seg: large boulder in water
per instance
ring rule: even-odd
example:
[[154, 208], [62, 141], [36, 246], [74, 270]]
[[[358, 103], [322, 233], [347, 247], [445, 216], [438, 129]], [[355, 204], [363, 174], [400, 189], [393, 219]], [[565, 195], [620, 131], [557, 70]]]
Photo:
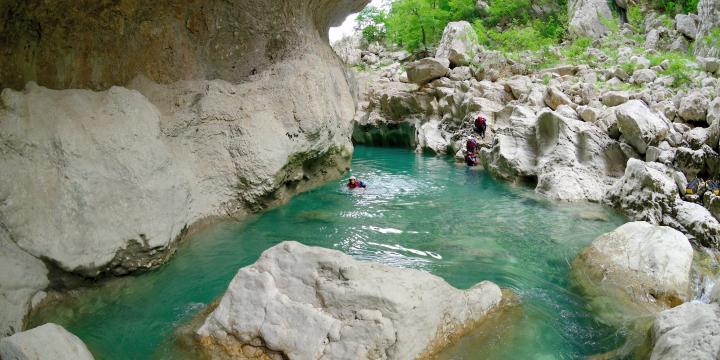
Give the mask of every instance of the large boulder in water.
[[652, 145], [656, 145], [666, 137], [670, 130], [668, 124], [655, 114], [640, 100], [630, 100], [615, 108], [618, 127], [624, 137], [626, 142], [632, 146], [639, 154], [644, 154], [648, 146]]
[[216, 309], [209, 315], [197, 333], [201, 345], [208, 351], [230, 354], [248, 349], [273, 356], [292, 359], [413, 359], [432, 354], [454, 338], [471, 329], [491, 311], [498, 307], [503, 297], [500, 289], [494, 283], [482, 282], [467, 290], [455, 289], [440, 278], [418, 270], [395, 268], [375, 263], [358, 261], [338, 251], [302, 245], [296, 242], [284, 242], [265, 251], [256, 263], [239, 270]]
[[471, 24], [465, 21], [449, 22], [443, 32], [442, 37], [437, 49], [435, 57], [439, 59], [447, 59], [452, 66], [459, 66], [468, 65], [478, 53], [479, 44], [477, 35]]
[[603, 18], [611, 20], [613, 16], [608, 4], [607, 0], [570, 0], [568, 3], [568, 12], [569, 22], [568, 29], [572, 37], [589, 37], [595, 39], [602, 37], [609, 29], [603, 23]]
[[[623, 225], [611, 232], [601, 235], [582, 251], [573, 263], [572, 278], [591, 299], [591, 304], [603, 308], [607, 298], [612, 299], [641, 313], [659, 311], [665, 308], [675, 306], [687, 300], [690, 294], [690, 273], [693, 256], [693, 250], [686, 236], [671, 227], [653, 225], [646, 222], [632, 222]], [[622, 317], [618, 312], [617, 316]]]
[[417, 84], [424, 84], [438, 78], [446, 76], [449, 72], [449, 62], [447, 59], [426, 58], [413, 62], [409, 63], [405, 65], [408, 79], [409, 82]]
[[47, 324], [0, 339], [0, 358], [8, 360], [49, 360], [54, 359], [91, 360], [94, 358], [84, 343], [77, 337], [60, 326], [52, 323]]
[[654, 345], [650, 356], [650, 360], [708, 360], [717, 359], [720, 352], [720, 306], [716, 303], [707, 304], [696, 302], [689, 302], [660, 313], [655, 320], [651, 332]]

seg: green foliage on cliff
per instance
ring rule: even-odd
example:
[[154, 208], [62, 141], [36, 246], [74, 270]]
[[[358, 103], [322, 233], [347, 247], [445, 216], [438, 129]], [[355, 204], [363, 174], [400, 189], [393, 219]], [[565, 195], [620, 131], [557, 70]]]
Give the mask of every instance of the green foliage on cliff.
[[[487, 9], [479, 10], [475, 0], [394, 0], [391, 5], [381, 24], [373, 23], [373, 27], [383, 27], [387, 41], [403, 47], [410, 51], [430, 49], [439, 42], [445, 27], [451, 21], [467, 21], [472, 24], [478, 35], [481, 43], [491, 48], [512, 51], [520, 49], [538, 49], [549, 44], [559, 43], [565, 35], [567, 19], [565, 0], [542, 0], [538, 1], [522, 0], [489, 0]], [[374, 21], [382, 17], [373, 17]]]

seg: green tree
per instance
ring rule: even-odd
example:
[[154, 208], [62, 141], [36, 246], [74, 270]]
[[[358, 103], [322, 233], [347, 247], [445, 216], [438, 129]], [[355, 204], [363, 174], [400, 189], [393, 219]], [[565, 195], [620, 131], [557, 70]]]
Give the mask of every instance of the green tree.
[[398, 0], [393, 2], [386, 21], [387, 35], [390, 40], [404, 47], [411, 52], [420, 49], [427, 51], [429, 46], [439, 41], [445, 26], [451, 20], [451, 9], [448, 0]]
[[364, 39], [369, 42], [380, 41], [384, 39], [386, 32], [385, 27], [386, 15], [385, 11], [379, 8], [371, 6], [367, 6], [357, 16], [356, 21], [355, 30], [360, 31]]

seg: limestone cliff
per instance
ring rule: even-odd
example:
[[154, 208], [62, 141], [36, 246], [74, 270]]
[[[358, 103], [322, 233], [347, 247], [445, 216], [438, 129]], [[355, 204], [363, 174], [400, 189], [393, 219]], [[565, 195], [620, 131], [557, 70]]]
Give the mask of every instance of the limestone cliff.
[[[342, 67], [327, 43], [327, 28], [365, 5], [367, 0], [219, 1], [33, 1], [0, 1], [0, 87], [5, 88], [0, 97], [0, 171], [0, 229], [21, 249], [62, 269], [89, 277], [108, 272], [122, 274], [158, 266], [172, 254], [175, 240], [191, 225], [209, 217], [241, 214], [262, 209], [285, 199], [292, 194], [342, 173], [348, 167], [352, 149], [350, 139], [355, 105]], [[16, 290], [0, 280], [0, 296]], [[31, 294], [18, 301], [27, 305]], [[3, 333], [8, 332], [7, 324], [0, 324]]]

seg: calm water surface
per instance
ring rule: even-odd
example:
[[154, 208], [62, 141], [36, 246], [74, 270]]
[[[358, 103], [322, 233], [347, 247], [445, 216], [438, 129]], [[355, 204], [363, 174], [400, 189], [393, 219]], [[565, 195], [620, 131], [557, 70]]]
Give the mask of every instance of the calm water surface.
[[351, 172], [369, 184], [368, 190], [350, 193], [337, 181], [296, 197], [287, 205], [239, 222], [219, 224], [198, 233], [182, 244], [174, 258], [159, 270], [136, 277], [121, 278], [84, 293], [80, 298], [46, 309], [35, 317], [34, 322], [53, 321], [62, 324], [85, 341], [98, 359], [166, 359], [182, 357], [173, 346], [174, 334], [206, 305], [221, 295], [238, 269], [254, 262], [262, 251], [284, 240], [296, 240], [303, 243], [341, 250], [359, 259], [376, 261], [390, 265], [424, 270], [442, 277], [456, 287], [467, 288], [482, 280], [490, 280], [518, 294], [521, 305], [494, 318], [490, 324], [439, 356], [443, 359], [576, 359], [614, 349], [623, 342], [624, 334], [595, 321], [583, 300], [568, 284], [569, 264], [582, 247], [597, 236], [622, 224], [626, 220], [613, 211], [599, 206], [558, 204], [539, 198], [531, 190], [498, 182], [482, 171], [471, 170], [446, 158], [426, 156], [400, 149], [357, 147]]

